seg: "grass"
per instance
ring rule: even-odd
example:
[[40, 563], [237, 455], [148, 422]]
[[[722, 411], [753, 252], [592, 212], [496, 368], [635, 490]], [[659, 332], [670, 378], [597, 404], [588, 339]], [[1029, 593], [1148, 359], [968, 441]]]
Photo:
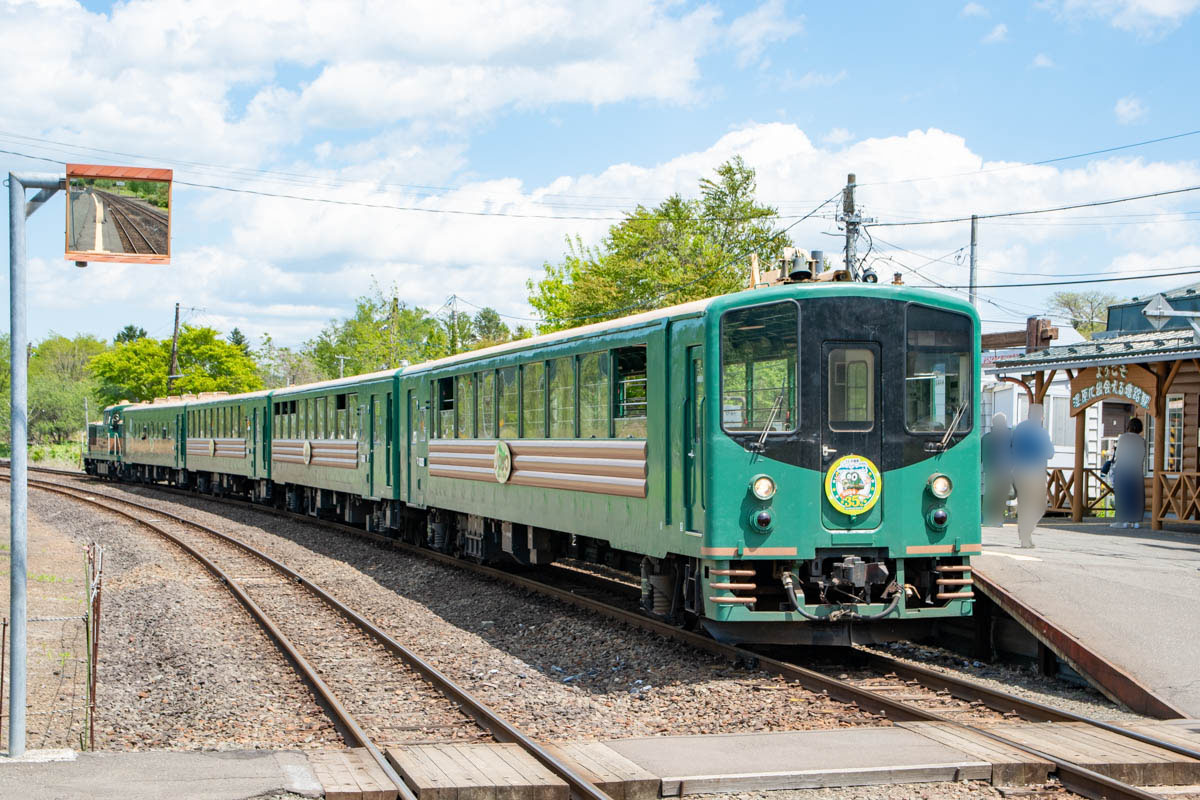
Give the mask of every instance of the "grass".
[[[31, 444], [28, 449], [30, 463], [42, 466], [64, 469], [80, 469], [82, 465], [82, 447], [78, 441], [49, 444]], [[0, 446], [0, 458], [8, 458], [10, 454], [10, 445], [4, 441]]]

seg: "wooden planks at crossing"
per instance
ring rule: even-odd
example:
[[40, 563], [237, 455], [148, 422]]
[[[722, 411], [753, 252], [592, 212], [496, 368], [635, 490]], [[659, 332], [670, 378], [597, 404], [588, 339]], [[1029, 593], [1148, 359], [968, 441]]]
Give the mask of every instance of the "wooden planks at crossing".
[[364, 748], [345, 750], [319, 750], [308, 753], [309, 764], [324, 790], [326, 800], [397, 800], [398, 789]]
[[1044, 783], [1054, 768], [1054, 763], [1039, 758], [1014, 747], [1008, 746], [982, 734], [947, 723], [919, 722], [899, 722], [898, 726], [922, 735], [967, 754], [978, 761], [991, 763], [990, 781], [996, 785], [1023, 785]]
[[[1017, 743], [1074, 763], [1115, 779], [1135, 785], [1175, 785], [1200, 783], [1200, 761], [1084, 723], [1068, 722], [1064, 723], [1008, 723], [989, 727], [996, 732]], [[1161, 736], [1164, 727], [1154, 726], [1153, 736]]]
[[516, 744], [437, 744], [400, 746], [387, 749], [386, 756], [420, 800], [568, 800], [570, 787]]
[[610, 748], [600, 741], [565, 743], [547, 746], [548, 752], [569, 764], [581, 775], [615, 800], [652, 800], [659, 796], [661, 782], [659, 778]]

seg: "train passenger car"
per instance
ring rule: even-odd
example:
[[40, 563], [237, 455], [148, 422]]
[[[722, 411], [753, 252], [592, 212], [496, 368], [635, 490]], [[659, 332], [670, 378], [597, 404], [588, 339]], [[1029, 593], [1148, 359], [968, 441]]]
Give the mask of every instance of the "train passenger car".
[[178, 411], [186, 423], [186, 439], [184, 446], [186, 469], [177, 482], [183, 486], [193, 485], [201, 491], [221, 494], [246, 493], [256, 500], [270, 497], [268, 451], [264, 444], [269, 425], [270, 391], [231, 395], [226, 392], [201, 393]]
[[288, 509], [355, 523], [365, 522], [373, 530], [399, 524], [396, 518], [396, 449], [394, 445], [394, 410], [397, 369], [277, 390], [270, 397], [270, 443], [271, 481]]
[[526, 340], [408, 368], [401, 377], [406, 423], [402, 498], [410, 509], [424, 509], [428, 544], [484, 560], [506, 553], [521, 562], [547, 562], [566, 555], [642, 570], [644, 606], [665, 618], [702, 620], [709, 632], [728, 641], [839, 643], [897, 637], [939, 618], [971, 614], [969, 554], [979, 552], [978, 320], [971, 306], [924, 290], [841, 282], [791, 284], [728, 295]]
[[179, 446], [184, 432], [182, 416], [183, 400], [179, 396], [171, 398], [156, 398], [153, 402], [130, 405], [124, 408], [124, 438], [123, 461], [128, 477], [140, 480], [155, 481], [174, 480], [183, 469], [183, 455]]

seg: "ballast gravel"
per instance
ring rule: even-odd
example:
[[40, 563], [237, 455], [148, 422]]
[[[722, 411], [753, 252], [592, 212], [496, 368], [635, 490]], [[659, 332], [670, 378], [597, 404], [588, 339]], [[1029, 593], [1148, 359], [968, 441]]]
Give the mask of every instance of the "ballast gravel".
[[102, 750], [279, 748], [282, 742], [293, 748], [341, 747], [341, 739], [307, 688], [255, 622], [226, 589], [182, 551], [134, 523], [71, 500], [31, 489], [30, 511], [81, 544], [94, 540], [104, 548], [104, 559], [97, 699], [96, 748]]
[[[126, 496], [165, 510], [187, 506], [185, 516], [239, 538], [286, 563], [368, 617], [532, 737], [552, 741], [670, 735], [816, 729], [869, 725], [890, 725], [888, 721], [747, 666], [697, 652], [675, 642], [536, 595], [423, 559], [385, 549], [337, 531], [265, 514], [248, 506], [221, 504], [203, 498], [165, 495], [150, 488], [89, 484], [92, 491]], [[281, 735], [277, 747], [290, 742]]]

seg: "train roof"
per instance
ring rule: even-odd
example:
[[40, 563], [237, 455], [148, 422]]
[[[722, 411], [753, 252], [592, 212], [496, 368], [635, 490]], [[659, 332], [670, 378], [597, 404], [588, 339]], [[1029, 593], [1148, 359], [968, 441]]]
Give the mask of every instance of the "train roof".
[[313, 390], [336, 388], [342, 386], [349, 386], [392, 377], [402, 371], [398, 367], [369, 373], [346, 376], [341, 378], [302, 384], [292, 385], [271, 390], [276, 395], [286, 395], [305, 392]]

